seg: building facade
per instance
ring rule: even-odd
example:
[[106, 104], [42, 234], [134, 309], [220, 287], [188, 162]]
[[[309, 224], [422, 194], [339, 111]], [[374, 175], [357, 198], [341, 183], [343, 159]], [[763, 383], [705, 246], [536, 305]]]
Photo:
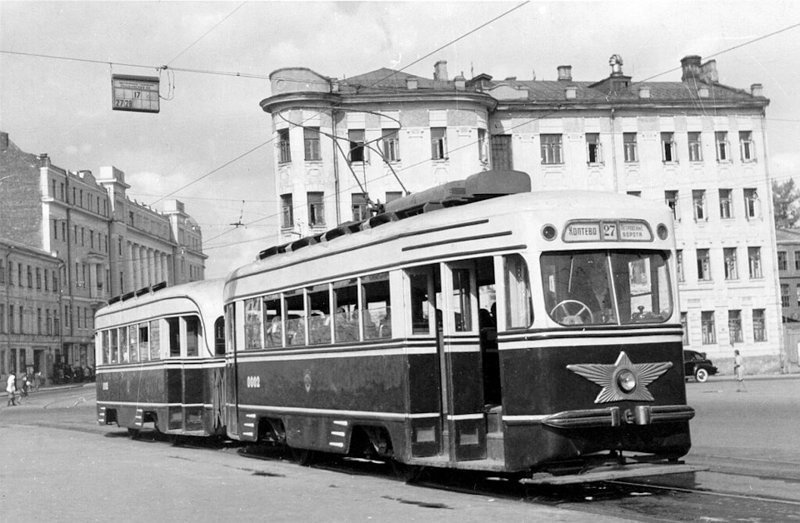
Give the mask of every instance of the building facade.
[[52, 368], [54, 356], [61, 343], [61, 283], [59, 277], [61, 262], [46, 251], [7, 240], [0, 240], [0, 329], [0, 376], [5, 377], [8, 373], [41, 372], [44, 376], [48, 368]]
[[271, 115], [276, 147], [274, 172], [281, 219], [280, 242], [366, 216], [379, 202], [490, 168], [523, 170], [531, 175], [532, 190], [577, 189], [623, 192], [672, 207], [679, 253], [676, 261], [686, 345], [721, 360], [732, 358], [733, 346], [742, 350], [754, 370], [777, 368], [782, 348], [775, 242], [765, 143], [765, 111], [768, 103], [758, 83], [746, 91], [719, 84], [715, 60], [703, 63], [698, 55], [681, 59], [682, 81], [637, 83], [623, 72], [621, 57], [613, 55], [609, 77], [596, 81], [574, 81], [571, 66], [559, 66], [557, 80], [495, 80], [487, 74], [449, 80], [445, 62], [435, 64], [433, 80], [386, 69], [344, 79], [332, 79], [304, 68], [279, 69], [271, 74], [272, 95], [261, 102], [262, 109]]
[[[58, 306], [52, 321], [60, 343], [44, 355], [49, 367], [41, 369], [46, 378], [55, 378], [62, 367], [90, 367], [94, 365], [93, 336], [94, 312], [112, 297], [134, 291], [163, 281], [170, 285], [203, 279], [206, 255], [202, 251], [202, 236], [199, 226], [186, 214], [182, 203], [175, 200], [166, 202], [162, 213], [127, 198], [124, 172], [113, 167], [102, 167], [97, 178], [88, 170], [71, 171], [55, 166], [46, 154], [34, 155], [20, 150], [5, 133], [0, 133], [0, 231], [0, 241], [10, 245], [24, 245], [47, 254], [56, 264]], [[13, 363], [36, 361], [36, 347], [14, 347], [17, 352], [3, 354], [5, 367], [11, 369]], [[23, 305], [23, 310], [33, 314], [33, 305]]]

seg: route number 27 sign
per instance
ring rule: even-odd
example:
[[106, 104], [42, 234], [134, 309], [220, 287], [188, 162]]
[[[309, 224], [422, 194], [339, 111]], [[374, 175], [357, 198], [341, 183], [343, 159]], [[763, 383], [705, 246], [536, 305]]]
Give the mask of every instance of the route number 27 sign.
[[121, 75], [112, 75], [112, 110], [158, 113], [160, 111], [159, 84], [159, 77]]

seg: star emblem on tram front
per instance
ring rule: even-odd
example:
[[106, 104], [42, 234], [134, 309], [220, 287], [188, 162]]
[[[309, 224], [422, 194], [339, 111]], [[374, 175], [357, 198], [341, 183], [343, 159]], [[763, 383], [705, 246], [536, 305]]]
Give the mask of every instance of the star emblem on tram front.
[[[655, 401], [647, 387], [673, 366], [672, 362], [634, 364], [623, 350], [613, 365], [603, 364], [579, 364], [567, 365], [567, 369], [602, 387], [600, 392], [595, 400], [595, 403], [604, 403], [618, 401]], [[632, 374], [633, 381], [629, 381]]]

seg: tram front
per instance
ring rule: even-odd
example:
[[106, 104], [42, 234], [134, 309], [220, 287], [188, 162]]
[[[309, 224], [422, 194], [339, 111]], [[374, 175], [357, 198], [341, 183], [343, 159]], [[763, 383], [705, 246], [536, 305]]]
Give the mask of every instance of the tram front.
[[674, 273], [676, 266], [669, 211], [647, 210], [643, 203], [625, 202], [613, 212], [583, 210], [590, 218], [569, 219], [568, 209], [561, 210], [562, 221], [527, 225], [540, 235], [525, 256], [531, 268], [530, 282], [535, 321], [528, 330], [498, 333], [503, 381], [503, 415], [506, 468], [550, 473], [556, 478], [566, 475], [587, 480], [583, 472], [595, 468], [596, 479], [658, 473], [657, 461], [672, 467], [665, 471], [679, 472], [686, 468], [675, 463], [690, 450], [689, 422], [695, 411], [686, 404], [682, 354], [682, 331]]

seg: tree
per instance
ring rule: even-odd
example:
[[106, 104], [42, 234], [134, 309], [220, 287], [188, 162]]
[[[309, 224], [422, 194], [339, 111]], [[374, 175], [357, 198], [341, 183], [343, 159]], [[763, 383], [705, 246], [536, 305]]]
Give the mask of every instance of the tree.
[[795, 181], [792, 178], [782, 183], [773, 180], [772, 184], [774, 215], [775, 213], [775, 223], [777, 228], [792, 228], [800, 219], [800, 210], [798, 207], [798, 200], [800, 200], [800, 190], [795, 185]]

